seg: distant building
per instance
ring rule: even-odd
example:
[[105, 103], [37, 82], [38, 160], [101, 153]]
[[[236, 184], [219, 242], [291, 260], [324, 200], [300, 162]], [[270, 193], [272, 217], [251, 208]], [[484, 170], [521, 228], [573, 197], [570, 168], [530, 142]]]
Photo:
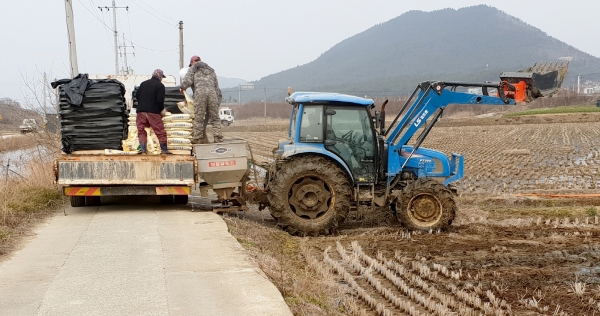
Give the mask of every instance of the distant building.
[[572, 61], [573, 59], [573, 57], [569, 57], [571, 56], [567, 57], [561, 57], [557, 58], [557, 60], [564, 61]]

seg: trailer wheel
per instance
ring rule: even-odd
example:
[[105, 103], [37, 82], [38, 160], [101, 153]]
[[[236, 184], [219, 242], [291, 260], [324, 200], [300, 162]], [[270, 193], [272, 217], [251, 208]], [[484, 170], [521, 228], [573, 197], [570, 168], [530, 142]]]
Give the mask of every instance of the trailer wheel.
[[445, 230], [451, 225], [456, 213], [456, 205], [451, 191], [441, 183], [432, 179], [418, 179], [405, 187], [398, 195], [398, 197], [392, 205], [398, 219], [401, 224], [409, 229], [427, 231]]
[[70, 203], [72, 207], [80, 207], [85, 206], [85, 196], [70, 196]]
[[224, 126], [229, 126], [230, 124], [230, 122], [225, 120], [221, 121], [221, 124]]
[[101, 197], [99, 196], [87, 196], [89, 197], [85, 197], [85, 205], [88, 206], [100, 206], [101, 204]]
[[351, 195], [350, 184], [346, 173], [334, 163], [322, 157], [306, 156], [293, 159], [284, 163], [276, 172], [268, 186], [268, 197], [271, 215], [277, 220], [279, 226], [291, 234], [317, 236], [323, 234], [330, 234], [344, 221], [350, 209]]
[[174, 203], [176, 204], [180, 204], [184, 205], [188, 203], [188, 195], [174, 195]]
[[174, 202], [174, 200], [173, 195], [160, 195], [159, 198], [160, 203], [163, 204], [173, 204]]

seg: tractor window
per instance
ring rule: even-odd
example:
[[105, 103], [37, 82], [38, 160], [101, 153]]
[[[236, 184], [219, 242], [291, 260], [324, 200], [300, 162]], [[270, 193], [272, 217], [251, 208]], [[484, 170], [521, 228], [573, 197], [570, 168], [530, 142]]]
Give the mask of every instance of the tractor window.
[[326, 148], [340, 157], [347, 165], [351, 170], [357, 182], [370, 182], [375, 181], [375, 150], [374, 137], [369, 116], [366, 109], [362, 107], [352, 107], [346, 108], [328, 107], [328, 110], [332, 110], [336, 113], [332, 115], [327, 115], [327, 126], [326, 139], [334, 141], [332, 145], [327, 145]]
[[323, 105], [317, 106], [304, 106], [304, 111], [303, 109], [300, 130], [300, 142], [323, 142]]

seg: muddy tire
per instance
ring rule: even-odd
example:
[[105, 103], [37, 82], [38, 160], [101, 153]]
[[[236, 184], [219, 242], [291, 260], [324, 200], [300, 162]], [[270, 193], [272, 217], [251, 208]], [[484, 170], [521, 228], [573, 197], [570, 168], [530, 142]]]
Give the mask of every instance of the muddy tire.
[[456, 214], [456, 205], [451, 191], [441, 183], [432, 179], [418, 179], [404, 188], [397, 196], [394, 207], [397, 218], [401, 224], [411, 230], [434, 231], [447, 229], [451, 224]]
[[351, 187], [346, 173], [334, 163], [322, 157], [306, 156], [290, 160], [282, 164], [269, 183], [268, 192], [269, 207], [271, 214], [282, 228], [291, 234], [303, 236], [314, 236], [332, 234], [345, 219], [350, 209], [351, 195]]
[[85, 196], [71, 196], [70, 199], [70, 205], [73, 207], [81, 207], [85, 206]]

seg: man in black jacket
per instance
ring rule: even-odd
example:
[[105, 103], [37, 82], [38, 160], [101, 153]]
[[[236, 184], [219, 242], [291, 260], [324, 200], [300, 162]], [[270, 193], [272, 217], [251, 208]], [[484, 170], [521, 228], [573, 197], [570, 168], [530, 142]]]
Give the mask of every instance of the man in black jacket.
[[161, 150], [161, 154], [172, 154], [168, 151], [167, 144], [167, 138], [162, 118], [166, 112], [164, 108], [165, 88], [161, 81], [165, 77], [162, 69], [156, 69], [151, 78], [141, 83], [137, 91], [136, 95], [138, 102], [136, 122], [141, 150], [142, 155], [147, 152], [147, 135], [145, 129], [147, 127], [151, 127], [159, 140]]

